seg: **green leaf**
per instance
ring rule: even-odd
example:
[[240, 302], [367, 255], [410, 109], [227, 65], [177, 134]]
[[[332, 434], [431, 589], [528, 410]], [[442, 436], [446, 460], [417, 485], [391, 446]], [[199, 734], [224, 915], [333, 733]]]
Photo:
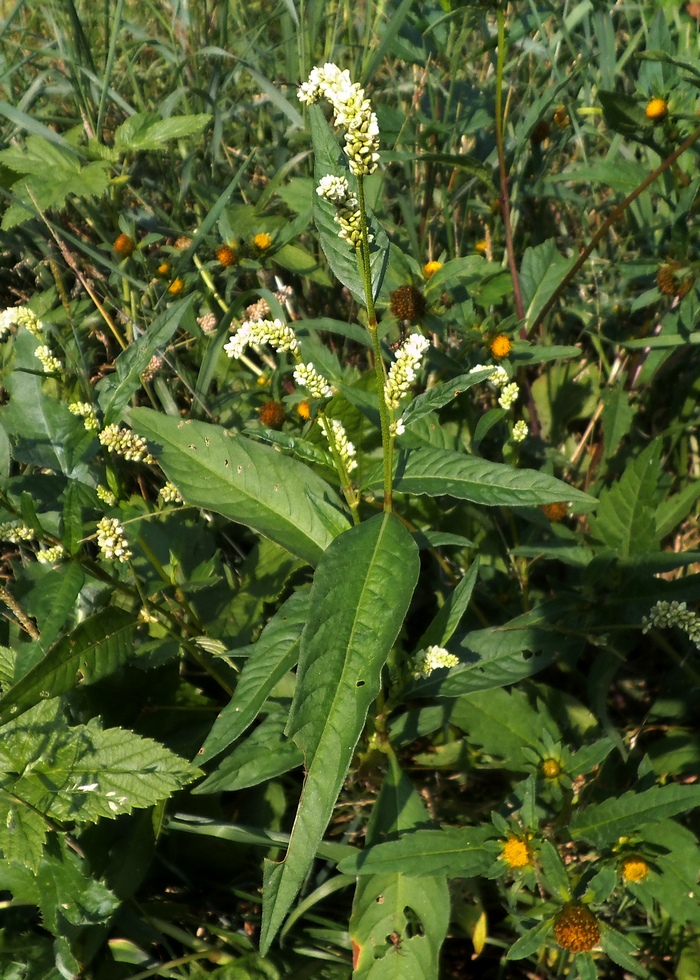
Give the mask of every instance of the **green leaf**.
[[543, 946], [545, 942], [552, 930], [552, 925], [551, 920], [545, 920], [526, 932], [511, 946], [506, 955], [506, 960], [514, 960], [523, 959], [532, 955]]
[[136, 625], [133, 615], [117, 608], [110, 608], [100, 612], [79, 624], [73, 631], [59, 640], [40, 662], [31, 669], [0, 698], [0, 725], [26, 711], [42, 699], [55, 697], [71, 690], [81, 684], [89, 685], [112, 673], [133, 655], [133, 638]]
[[520, 272], [520, 281], [525, 311], [525, 327], [529, 329], [552, 296], [575, 260], [568, 260], [559, 253], [554, 239], [550, 239], [537, 246], [528, 248], [524, 251]]
[[[390, 874], [363, 876], [357, 883], [349, 929], [355, 955], [354, 977], [372, 980], [389, 977], [423, 980], [439, 974], [439, 952], [449, 924], [449, 894], [445, 876], [423, 877], [419, 879], [396, 872]], [[395, 758], [391, 756], [389, 769], [372, 812], [366, 836], [366, 845], [373, 846], [383, 840], [396, 839], [402, 834], [430, 824], [430, 819], [423, 803], [408, 778], [401, 770]]]
[[114, 138], [115, 149], [122, 153], [146, 150], [166, 150], [165, 143], [173, 139], [178, 139], [200, 133], [210, 121], [212, 117], [209, 113], [177, 116], [162, 119], [153, 113], [143, 112], [131, 116], [116, 130]]
[[[358, 303], [365, 305], [364, 289], [356, 251], [347, 241], [339, 238], [340, 227], [335, 220], [335, 209], [332, 203], [313, 193], [313, 213], [323, 251], [336, 278], [348, 288]], [[319, 184], [321, 178], [329, 174], [347, 177], [352, 191], [357, 180], [349, 174], [344, 154], [323, 115], [319, 106], [313, 105], [308, 108], [315, 157], [314, 164], [315, 185]], [[367, 206], [367, 219], [373, 240], [370, 245], [370, 260], [373, 296], [375, 301], [381, 288], [389, 257], [389, 241], [383, 228]]]
[[194, 297], [189, 296], [174, 303], [158, 316], [144, 333], [118, 356], [115, 363], [115, 371], [101, 380], [96, 387], [98, 393], [98, 402], [104, 416], [104, 424], [108, 425], [121, 420], [123, 411], [133, 395], [142, 385], [141, 377], [151, 359], [158, 350], [165, 348], [192, 304]]
[[602, 416], [604, 440], [605, 459], [609, 460], [615, 453], [620, 443], [630, 430], [635, 416], [635, 411], [629, 401], [629, 393], [621, 388], [607, 388], [603, 393], [603, 409]]
[[35, 705], [19, 719], [3, 726], [0, 753], [0, 771], [8, 774], [21, 773], [12, 784], [12, 794], [29, 807], [53, 820], [93, 822], [102, 817], [112, 818], [136, 808], [148, 807], [169, 796], [199, 775], [199, 771], [158, 743], [119, 728], [102, 730], [95, 718], [89, 724], [70, 727], [61, 718], [62, 709], [58, 698]]
[[[633, 942], [629, 937], [618, 932], [605, 923], [601, 921], [601, 940], [600, 945], [611, 960], [627, 972], [642, 978], [652, 978], [653, 976], [636, 958], [642, 953], [642, 949]], [[598, 976], [594, 971], [593, 976]]]
[[266, 536], [310, 564], [315, 564], [336, 535], [348, 528], [349, 522], [342, 511], [339, 499], [329, 485], [305, 466], [265, 446], [217, 426], [169, 417], [149, 409], [139, 408], [131, 411], [129, 418], [135, 430], [163, 448], [157, 459], [168, 479], [174, 483], [187, 503], [213, 510]]
[[573, 839], [583, 840], [596, 846], [604, 846], [614, 842], [621, 836], [639, 832], [639, 828], [677, 814], [687, 812], [700, 805], [700, 785], [671, 785], [657, 787], [638, 793], [628, 792], [617, 798], [610, 798], [599, 804], [587, 806], [575, 812], [568, 827]]
[[287, 712], [276, 705], [262, 723], [240, 745], [236, 747], [204, 781], [196, 787], [196, 793], [213, 793], [234, 791], [256, 785], [302, 765], [303, 757], [298, 747], [283, 734], [287, 721]]
[[477, 558], [472, 564], [469, 570], [450, 594], [416, 645], [415, 653], [431, 645], [445, 646], [454, 633], [467, 609], [478, 577], [479, 569], [479, 563]]
[[493, 372], [493, 368], [487, 368], [482, 371], [472, 372], [460, 375], [417, 396], [408, 406], [402, 414], [403, 422], [407, 425], [428, 414], [442, 407], [459, 395], [473, 386], [484, 382]]
[[658, 506], [655, 515], [656, 537], [659, 542], [673, 531], [681, 522], [687, 518], [700, 494], [700, 480], [688, 484], [688, 485]]
[[381, 670], [403, 622], [418, 576], [418, 551], [407, 529], [391, 514], [381, 514], [351, 529], [332, 542], [319, 564], [311, 588], [309, 618], [302, 634], [297, 686], [287, 731], [304, 754], [307, 775], [285, 862], [273, 868], [266, 864], [264, 887], [267, 900], [263, 912], [261, 948], [266, 951], [300, 887], [318, 847], [346, 773], [370, 705], [379, 691]]
[[661, 441], [655, 440], [627, 466], [621, 478], [611, 487], [601, 491], [597, 514], [589, 520], [591, 533], [608, 547], [615, 550], [623, 560], [647, 552], [658, 550], [655, 517], [660, 466]]
[[77, 561], [54, 568], [42, 579], [41, 590], [42, 601], [48, 601], [49, 614], [42, 623], [40, 641], [43, 650], [48, 650], [66, 626], [75, 603], [83, 587], [85, 580], [85, 574]]
[[3, 789], [0, 793], [0, 851], [6, 861], [13, 861], [35, 872], [39, 867], [49, 826], [45, 817], [26, 806]]
[[[237, 739], [254, 720], [269, 694], [280, 680], [297, 663], [299, 644], [302, 630], [308, 616], [309, 606], [309, 592], [297, 592], [290, 597], [265, 627], [241, 673], [232, 700], [219, 714], [202, 748], [198, 761], [204, 763], [221, 752]], [[203, 783], [195, 792], [205, 792]]]
[[446, 830], [419, 830], [413, 833], [403, 835], [399, 841], [384, 843], [343, 859], [338, 866], [340, 873], [361, 875], [397, 872], [421, 877], [442, 874], [448, 877], [475, 877], [487, 871], [499, 849], [498, 843], [493, 841], [494, 829], [489, 827], [454, 828]]
[[[441, 449], [422, 449], [401, 455], [397, 462], [394, 489], [398, 492], [420, 495], [438, 496], [446, 495], [490, 506], [521, 506], [568, 501], [578, 510], [587, 510], [596, 505], [594, 498], [548, 475], [527, 469], [517, 469], [504, 464], [494, 463], [459, 452]], [[380, 481], [376, 480], [373, 486], [381, 487]]]

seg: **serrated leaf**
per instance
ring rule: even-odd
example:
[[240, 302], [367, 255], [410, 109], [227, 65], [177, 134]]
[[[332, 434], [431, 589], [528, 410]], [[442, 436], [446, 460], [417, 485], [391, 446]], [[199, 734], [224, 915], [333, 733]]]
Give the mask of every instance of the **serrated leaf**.
[[621, 478], [609, 488], [601, 491], [597, 514], [590, 518], [590, 532], [608, 547], [615, 550], [623, 560], [657, 549], [655, 517], [661, 447], [660, 440], [656, 440], [627, 466]]
[[0, 851], [5, 861], [14, 861], [36, 873], [39, 866], [49, 825], [45, 817], [26, 806], [5, 791], [0, 791]]
[[671, 785], [657, 787], [638, 793], [628, 792], [617, 798], [610, 798], [599, 804], [591, 805], [575, 812], [569, 825], [569, 832], [574, 839], [587, 841], [595, 846], [604, 846], [615, 841], [621, 836], [639, 832], [639, 828], [677, 814], [689, 811], [700, 804], [700, 785]]
[[315, 564], [336, 535], [350, 527], [338, 497], [329, 485], [304, 465], [252, 440], [214, 425], [168, 417], [149, 409], [139, 408], [131, 411], [129, 418], [135, 430], [162, 448], [158, 460], [168, 479], [176, 485], [186, 502], [215, 511], [232, 520], [248, 526], [265, 535], [305, 561]]
[[303, 632], [295, 696], [286, 732], [302, 750], [308, 771], [285, 861], [273, 869], [266, 865], [264, 886], [267, 901], [263, 913], [261, 948], [267, 950], [303, 881], [329, 819], [370, 706], [379, 691], [382, 668], [403, 621], [418, 577], [418, 551], [408, 531], [392, 514], [380, 514], [339, 536], [329, 547], [318, 566], [311, 589], [309, 618]]
[[398, 841], [381, 844], [343, 859], [337, 867], [341, 873], [359, 875], [398, 872], [419, 876], [443, 874], [449, 877], [475, 877], [485, 872], [493, 862], [500, 845], [493, 842], [494, 832], [492, 827], [471, 827], [443, 830], [421, 830], [405, 835]]
[[622, 440], [630, 430], [635, 416], [635, 410], [630, 404], [628, 392], [621, 388], [608, 388], [603, 393], [603, 409], [602, 416], [604, 440], [605, 459], [609, 460], [613, 456]]
[[175, 302], [156, 318], [146, 331], [116, 358], [114, 372], [104, 377], [96, 387], [99, 405], [104, 416], [104, 424], [107, 425], [121, 421], [123, 411], [133, 395], [141, 386], [141, 377], [151, 359], [158, 350], [165, 348], [193, 303], [193, 295]]
[[532, 955], [544, 945], [545, 941], [552, 930], [551, 920], [545, 920], [529, 930], [523, 935], [511, 946], [506, 955], [506, 960], [518, 960]]
[[[601, 926], [601, 945], [605, 953], [609, 956], [611, 960], [626, 971], [641, 978], [649, 978], [653, 976], [635, 957], [639, 955], [641, 951], [640, 947], [636, 946], [629, 937], [618, 932], [603, 922]], [[594, 971], [593, 976], [598, 976]]]
[[133, 615], [117, 608], [109, 608], [80, 623], [74, 630], [59, 640], [46, 655], [15, 684], [0, 697], [0, 725], [28, 710], [42, 699], [61, 695], [81, 684], [89, 685], [112, 673], [133, 654], [133, 637], [136, 625]]
[[479, 562], [477, 558], [472, 564], [467, 573], [449, 595], [436, 615], [418, 642], [415, 649], [417, 652], [431, 645], [445, 646], [454, 633], [467, 609], [478, 577], [479, 569]]
[[[347, 241], [339, 238], [340, 227], [335, 220], [335, 209], [332, 203], [314, 193], [313, 198], [313, 213], [323, 251], [336, 278], [348, 288], [357, 302], [364, 307], [366, 302], [356, 251]], [[353, 188], [355, 180], [349, 173], [343, 152], [330, 129], [319, 106], [313, 105], [308, 109], [314, 152], [314, 170], [316, 187], [325, 175], [346, 176]], [[385, 231], [367, 206], [367, 219], [373, 240], [370, 244], [370, 260], [373, 296], [375, 301], [381, 288], [389, 258], [389, 242]]]
[[[265, 627], [241, 673], [232, 700], [220, 713], [204, 743], [197, 761], [204, 763], [221, 752], [237, 739], [254, 720], [269, 694], [278, 682], [297, 663], [299, 644], [302, 630], [308, 616], [309, 604], [309, 592], [297, 592], [288, 599]], [[203, 784], [194, 792], [204, 792]]]
[[700, 494], [700, 480], [689, 484], [680, 491], [658, 506], [655, 513], [656, 538], [660, 541], [674, 530], [690, 513]]
[[[504, 464], [494, 463], [459, 452], [442, 449], [422, 449], [402, 454], [397, 462], [394, 489], [398, 492], [420, 495], [439, 496], [446, 495], [490, 506], [522, 506], [567, 501], [577, 510], [587, 510], [596, 505], [594, 498], [548, 475], [532, 470], [514, 468]], [[381, 487], [379, 481], [375, 481], [376, 488]]]

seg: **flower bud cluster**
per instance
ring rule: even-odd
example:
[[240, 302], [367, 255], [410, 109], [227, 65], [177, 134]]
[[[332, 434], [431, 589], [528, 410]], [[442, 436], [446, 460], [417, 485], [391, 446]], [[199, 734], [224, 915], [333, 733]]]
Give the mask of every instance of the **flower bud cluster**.
[[17, 544], [22, 541], [29, 541], [35, 538], [35, 531], [19, 521], [12, 521], [0, 524], [0, 540], [15, 544]]
[[97, 485], [96, 492], [99, 499], [108, 506], [111, 507], [115, 505], [117, 501], [116, 495], [109, 489], [102, 485]]
[[316, 371], [312, 362], [307, 363], [309, 364], [299, 363], [296, 368], [293, 375], [296, 384], [307, 389], [313, 397], [322, 398], [330, 397], [333, 393], [331, 388], [326, 378]]
[[103, 558], [107, 560], [117, 560], [124, 563], [131, 559], [132, 554], [122, 526], [118, 520], [105, 517], [100, 520], [97, 525], [97, 543]]
[[[339, 237], [347, 242], [357, 249], [362, 243], [362, 223], [359, 202], [356, 196], [350, 192], [348, 182], [345, 177], [336, 177], [332, 175], [326, 175], [321, 180], [316, 190], [317, 194], [333, 203], [336, 209], [335, 218], [340, 227]], [[373, 235], [368, 234], [368, 241], [373, 241]]]
[[353, 443], [349, 441], [344, 427], [340, 421], [333, 419], [329, 420], [330, 431], [325, 432], [329, 442], [333, 444], [342, 461], [347, 473], [352, 472], [357, 466], [356, 451]]
[[5, 340], [11, 330], [12, 326], [20, 327], [24, 327], [39, 339], [42, 335], [43, 325], [41, 321], [28, 307], [21, 306], [6, 309], [0, 313], [0, 341]]
[[430, 342], [420, 334], [415, 333], [410, 335], [407, 339], [395, 353], [395, 361], [391, 366], [385, 386], [384, 393], [386, 402], [389, 408], [393, 410], [398, 408], [402, 398], [407, 392], [411, 384], [415, 379], [417, 370], [424, 353], [430, 347]]
[[182, 503], [183, 499], [177, 487], [172, 482], [167, 482], [164, 486], [160, 488], [159, 495], [165, 503]]
[[65, 551], [62, 545], [59, 544], [54, 546], [40, 550], [36, 553], [36, 557], [39, 562], [45, 564], [55, 564], [61, 561], [65, 555]]
[[646, 634], [652, 627], [665, 629], [676, 625], [685, 632], [696, 647], [700, 649], [700, 617], [695, 613], [687, 609], [686, 602], [659, 600], [651, 609], [649, 615], [642, 618], [642, 632]]
[[528, 434], [528, 427], [524, 420], [519, 420], [513, 425], [512, 441], [518, 443], [524, 441]]
[[53, 355], [48, 345], [40, 345], [35, 350], [35, 355], [42, 365], [43, 368], [46, 373], [59, 373], [62, 369], [62, 365], [60, 360]]
[[334, 125], [345, 129], [345, 150], [351, 172], [356, 175], [372, 174], [376, 169], [379, 158], [379, 129], [376, 114], [372, 111], [370, 100], [365, 97], [364, 91], [358, 83], [351, 83], [349, 72], [327, 62], [323, 67], [313, 67], [307, 82], [301, 84], [297, 96], [302, 103], [313, 104], [323, 97], [329, 101], [334, 111]]
[[224, 348], [230, 358], [240, 358], [249, 344], [270, 344], [278, 353], [296, 351], [298, 344], [293, 328], [278, 319], [272, 320], [262, 319], [253, 321], [249, 320], [243, 322], [237, 331], [235, 335], [231, 336]]
[[156, 462], [155, 458], [148, 452], [146, 439], [126, 429], [121, 429], [115, 424], [111, 424], [99, 433], [99, 442], [111, 452], [131, 461], [141, 461], [152, 465]]
[[518, 397], [519, 391], [519, 387], [517, 383], [513, 382], [504, 386], [501, 391], [501, 394], [498, 400], [499, 405], [504, 409], [507, 410], [514, 404]]
[[451, 668], [459, 665], [460, 661], [455, 655], [451, 654], [445, 649], [437, 645], [433, 645], [424, 650], [419, 652], [414, 659], [413, 668], [413, 676], [416, 680], [427, 678], [435, 670], [441, 668]]
[[101, 427], [94, 409], [90, 403], [86, 402], [76, 402], [68, 406], [70, 412], [75, 415], [83, 417], [84, 423], [85, 430], [98, 432]]

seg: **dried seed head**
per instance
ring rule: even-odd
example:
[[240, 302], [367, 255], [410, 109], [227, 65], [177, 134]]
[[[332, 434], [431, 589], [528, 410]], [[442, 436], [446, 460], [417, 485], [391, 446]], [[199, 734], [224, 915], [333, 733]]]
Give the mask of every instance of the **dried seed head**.
[[555, 522], [561, 521], [568, 515], [568, 505], [564, 502], [555, 502], [552, 503], [541, 505], [541, 510], [550, 521]]
[[556, 916], [554, 920], [554, 932], [556, 941], [561, 948], [576, 953], [588, 951], [595, 947], [600, 941], [600, 928], [595, 917], [587, 907], [577, 902], [571, 902], [564, 906]]
[[691, 290], [695, 282], [695, 274], [689, 269], [678, 262], [670, 261], [659, 268], [656, 279], [658, 288], [663, 294], [680, 298], [685, 297]]
[[390, 294], [390, 306], [392, 314], [398, 319], [412, 320], [417, 320], [424, 314], [426, 307], [426, 302], [424, 297], [420, 291], [413, 285], [402, 285]]
[[264, 403], [259, 410], [259, 418], [261, 423], [270, 428], [278, 430], [282, 427], [285, 417], [285, 413], [284, 406], [279, 401], [271, 400]]

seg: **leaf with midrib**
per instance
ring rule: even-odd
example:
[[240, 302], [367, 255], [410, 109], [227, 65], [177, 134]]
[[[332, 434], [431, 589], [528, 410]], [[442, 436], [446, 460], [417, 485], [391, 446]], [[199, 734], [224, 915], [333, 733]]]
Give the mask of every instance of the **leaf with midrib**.
[[264, 870], [264, 903], [261, 948], [267, 951], [304, 879], [328, 823], [371, 704], [379, 691], [381, 670], [403, 622], [419, 574], [418, 550], [408, 531], [392, 514], [380, 514], [340, 535], [327, 549], [316, 570], [309, 601], [309, 618], [302, 635], [297, 687], [286, 732], [303, 752], [308, 772], [284, 863], [266, 864]]
[[169, 481], [175, 484], [186, 502], [217, 512], [264, 535], [314, 566], [334, 538], [349, 527], [338, 497], [330, 486], [306, 466], [265, 446], [218, 426], [166, 416], [151, 409], [137, 408], [129, 414], [130, 423], [136, 431], [156, 444], [157, 458]]
[[493, 826], [481, 827], [455, 828], [444, 830], [421, 830], [405, 835], [399, 840], [378, 845], [343, 859], [337, 867], [342, 874], [360, 875], [401, 871], [405, 874], [422, 875], [445, 874], [449, 877], [475, 877], [484, 873], [493, 862], [498, 845], [487, 846], [494, 836]]
[[639, 827], [700, 807], [700, 785], [678, 785], [674, 784], [661, 787], [655, 787], [639, 793], [627, 792], [618, 798], [608, 799], [599, 804], [588, 806], [576, 812], [569, 825], [569, 832], [574, 839], [587, 841], [595, 846], [603, 846], [617, 840], [621, 836], [636, 832]]

